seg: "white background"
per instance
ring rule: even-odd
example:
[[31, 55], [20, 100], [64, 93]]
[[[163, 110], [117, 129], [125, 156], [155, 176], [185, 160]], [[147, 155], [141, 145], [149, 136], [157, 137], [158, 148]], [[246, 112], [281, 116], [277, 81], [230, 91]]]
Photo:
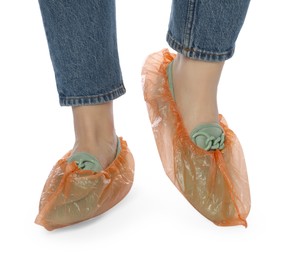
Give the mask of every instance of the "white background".
[[247, 163], [252, 199], [252, 207], [248, 220], [248, 227], [218, 227], [197, 213], [181, 195], [165, 175], [155, 145], [141, 88], [140, 70], [146, 56], [167, 46], [165, 40], [171, 0], [117, 0], [117, 9], [119, 52], [127, 94], [115, 101], [115, 116], [117, 132], [126, 139], [134, 155], [136, 163], [135, 182], [129, 195], [112, 210], [93, 220], [67, 228], [49, 232], [33, 223], [38, 211], [38, 204], [43, 185], [53, 165], [73, 144], [73, 128], [70, 108], [61, 108], [58, 103], [54, 77], [37, 1], [12, 0], [8, 1], [0, 0], [0, 125], [0, 175], [0, 226], [0, 259], [147, 259], [292, 259], [291, 245], [292, 197], [291, 191], [292, 181], [292, 160], [291, 115], [292, 109], [291, 48], [292, 44], [291, 33], [291, 0], [260, 0], [252, 1], [244, 26], [238, 39], [235, 57], [226, 63], [219, 90], [219, 108], [242, 143]]

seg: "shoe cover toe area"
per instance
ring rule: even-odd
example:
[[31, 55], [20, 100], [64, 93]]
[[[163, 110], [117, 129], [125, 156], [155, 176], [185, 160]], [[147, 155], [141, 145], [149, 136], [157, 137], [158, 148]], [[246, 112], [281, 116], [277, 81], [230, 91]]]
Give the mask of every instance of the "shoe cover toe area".
[[68, 162], [67, 160], [70, 156], [70, 152], [65, 155], [53, 168], [46, 182], [41, 196], [39, 213], [35, 221], [36, 223], [41, 225], [50, 230], [71, 225], [97, 216], [108, 210], [122, 200], [127, 194], [132, 186], [134, 175], [134, 159], [125, 141], [120, 138], [121, 146], [121, 150], [119, 154], [109, 167], [99, 172], [94, 172], [90, 170], [80, 170], [75, 162]]

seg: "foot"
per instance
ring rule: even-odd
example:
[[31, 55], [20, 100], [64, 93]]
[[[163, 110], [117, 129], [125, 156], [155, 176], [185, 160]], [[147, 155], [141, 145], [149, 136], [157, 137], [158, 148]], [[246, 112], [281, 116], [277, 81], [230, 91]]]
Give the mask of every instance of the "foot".
[[[178, 54], [174, 60], [172, 66], [172, 77], [173, 93], [178, 109], [180, 112], [185, 126], [188, 132], [193, 138], [200, 147], [207, 150], [212, 149], [219, 149], [223, 147], [221, 138], [222, 130], [218, 124], [217, 90], [217, 88], [224, 63], [222, 62], [206, 62], [190, 59], [180, 54]], [[204, 145], [205, 140], [212, 140], [212, 142], [208, 142], [208, 144]], [[215, 147], [214, 145], [210, 143], [215, 143]]]
[[74, 146], [72, 150], [72, 154], [71, 159], [79, 153], [88, 154], [97, 159], [100, 164], [101, 168], [104, 169], [115, 159], [117, 152], [117, 137], [115, 132], [113, 116], [113, 106], [112, 102], [104, 104], [89, 106], [80, 106], [72, 108], [73, 112], [75, 135], [75, 142]]

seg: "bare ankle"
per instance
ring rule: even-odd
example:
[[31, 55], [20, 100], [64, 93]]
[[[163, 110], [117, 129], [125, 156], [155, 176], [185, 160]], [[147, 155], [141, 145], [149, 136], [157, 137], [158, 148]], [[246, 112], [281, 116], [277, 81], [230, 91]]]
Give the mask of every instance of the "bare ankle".
[[72, 108], [74, 121], [75, 137], [75, 143], [72, 152], [74, 153], [81, 152], [85, 152], [89, 153], [97, 158], [100, 162], [103, 168], [109, 165], [114, 159], [116, 153], [117, 143], [117, 137], [115, 132], [113, 114], [113, 106], [112, 102], [104, 104], [91, 106], [81, 106]]
[[178, 54], [174, 61], [173, 70], [173, 81], [175, 98], [178, 108], [182, 115], [186, 127], [189, 132], [195, 127], [200, 124], [218, 122], [217, 93], [217, 88], [224, 63], [222, 62], [207, 62], [190, 59], [180, 54]]
[[97, 135], [96, 131], [108, 133], [114, 132], [113, 106], [112, 102], [107, 103], [99, 105], [87, 106], [80, 106], [72, 108], [74, 121], [75, 135], [80, 138], [81, 137], [87, 137], [91, 135]]

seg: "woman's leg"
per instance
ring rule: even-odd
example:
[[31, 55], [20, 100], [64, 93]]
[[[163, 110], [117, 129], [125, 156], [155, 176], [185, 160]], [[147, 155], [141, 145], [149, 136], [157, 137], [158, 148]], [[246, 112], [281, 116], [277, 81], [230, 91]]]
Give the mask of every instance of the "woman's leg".
[[173, 0], [167, 40], [170, 46], [178, 52], [173, 64], [173, 80], [175, 99], [184, 121], [185, 126], [189, 132], [200, 124], [218, 122], [217, 93], [217, 88], [225, 60], [231, 58], [234, 52], [235, 44], [237, 38], [244, 21], [250, 0], [244, 0]]
[[119, 62], [117, 47], [115, 12], [115, 0], [88, 0], [85, 2], [77, 0], [66, 0], [62, 1], [46, 0], [39, 0], [42, 15], [52, 62], [55, 74], [60, 103], [63, 106], [72, 106], [76, 139], [73, 149], [73, 153], [80, 152], [86, 152], [95, 156], [104, 168], [112, 162], [116, 153], [117, 139], [114, 126], [113, 109], [113, 100], [121, 95], [125, 93]]

